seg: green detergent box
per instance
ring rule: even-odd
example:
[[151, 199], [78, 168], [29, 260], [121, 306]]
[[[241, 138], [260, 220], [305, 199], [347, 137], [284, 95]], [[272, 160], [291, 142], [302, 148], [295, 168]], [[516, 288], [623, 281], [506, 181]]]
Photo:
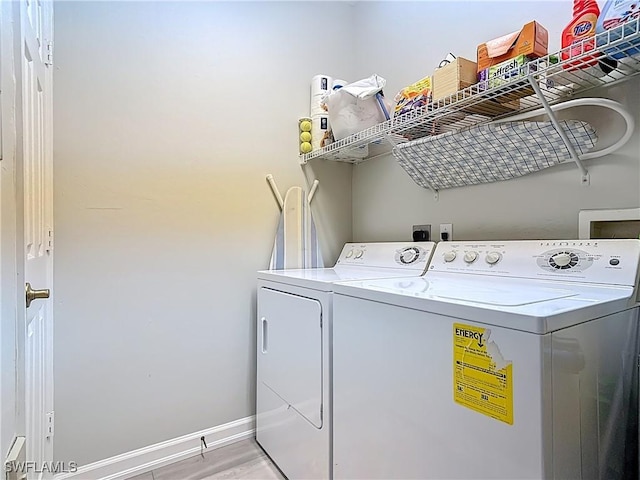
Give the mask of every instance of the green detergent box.
[[478, 73], [478, 82], [488, 82], [482, 85], [488, 88], [492, 88], [497, 87], [509, 82], [518, 77], [523, 77], [528, 73], [526, 68], [523, 68], [529, 60], [526, 55], [520, 55], [496, 65], [487, 68]]

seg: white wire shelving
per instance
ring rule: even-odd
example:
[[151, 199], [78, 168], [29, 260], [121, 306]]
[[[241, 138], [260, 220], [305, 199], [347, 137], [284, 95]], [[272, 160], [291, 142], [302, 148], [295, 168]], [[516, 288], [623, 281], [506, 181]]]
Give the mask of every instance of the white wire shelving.
[[[543, 107], [553, 120], [550, 106], [563, 102], [594, 88], [622, 83], [640, 73], [640, 18], [636, 18], [623, 24], [563, 50], [529, 62], [520, 68], [517, 75], [500, 85], [490, 88], [489, 81], [480, 82], [444, 98], [369, 128], [317, 150], [298, 156], [302, 165], [315, 158], [354, 163], [359, 163], [390, 152], [395, 145], [420, 138], [463, 130], [480, 124], [497, 121], [503, 121]], [[562, 60], [564, 53], [568, 60]]]

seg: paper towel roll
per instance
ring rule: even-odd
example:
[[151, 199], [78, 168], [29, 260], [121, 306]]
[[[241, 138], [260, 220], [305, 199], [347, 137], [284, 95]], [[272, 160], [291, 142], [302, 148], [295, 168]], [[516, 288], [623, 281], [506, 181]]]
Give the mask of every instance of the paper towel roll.
[[311, 130], [312, 138], [312, 146], [314, 150], [321, 148], [322, 141], [325, 137], [325, 135], [330, 128], [329, 119], [328, 115], [317, 115], [312, 117], [312, 132]]
[[320, 107], [321, 102], [325, 95], [331, 92], [331, 90], [333, 83], [333, 78], [327, 75], [317, 75], [312, 78], [311, 84], [310, 107], [310, 116], [319, 115], [326, 115], [326, 111]]
[[317, 116], [328, 115], [327, 110], [326, 110], [320, 106], [320, 102], [319, 101], [311, 105], [310, 114], [311, 117]]
[[326, 114], [326, 110], [323, 110], [321, 106], [322, 104], [322, 100], [326, 97], [329, 92], [325, 92], [327, 93], [323, 93], [311, 96], [311, 100], [310, 105], [311, 115], [317, 114], [321, 115]]
[[333, 78], [327, 75], [320, 74], [312, 77], [311, 88], [311, 97], [321, 94], [321, 95], [330, 92], [333, 85]]

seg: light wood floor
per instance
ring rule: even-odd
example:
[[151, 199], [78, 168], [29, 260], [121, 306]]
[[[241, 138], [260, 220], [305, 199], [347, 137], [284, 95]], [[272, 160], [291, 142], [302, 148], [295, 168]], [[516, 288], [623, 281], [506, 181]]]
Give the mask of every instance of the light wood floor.
[[205, 450], [204, 455], [197, 455], [138, 476], [132, 477], [127, 480], [193, 480], [218, 479], [285, 480], [285, 478], [257, 444], [254, 439], [250, 439], [231, 444], [208, 452]]

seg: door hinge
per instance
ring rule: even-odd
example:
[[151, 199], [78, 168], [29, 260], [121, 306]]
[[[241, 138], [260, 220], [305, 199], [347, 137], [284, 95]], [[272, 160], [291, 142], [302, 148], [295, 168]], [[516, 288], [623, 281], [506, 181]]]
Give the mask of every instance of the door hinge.
[[53, 65], [53, 42], [49, 40], [46, 44], [45, 55], [44, 54], [45, 57], [44, 61], [45, 65], [49, 66]]
[[54, 417], [54, 411], [53, 411], [46, 413], [46, 438], [50, 438], [54, 436], [54, 424], [55, 426]]
[[49, 229], [48, 232], [47, 245], [47, 249], [46, 247], [47, 252], [51, 252], [53, 249], [53, 230]]

